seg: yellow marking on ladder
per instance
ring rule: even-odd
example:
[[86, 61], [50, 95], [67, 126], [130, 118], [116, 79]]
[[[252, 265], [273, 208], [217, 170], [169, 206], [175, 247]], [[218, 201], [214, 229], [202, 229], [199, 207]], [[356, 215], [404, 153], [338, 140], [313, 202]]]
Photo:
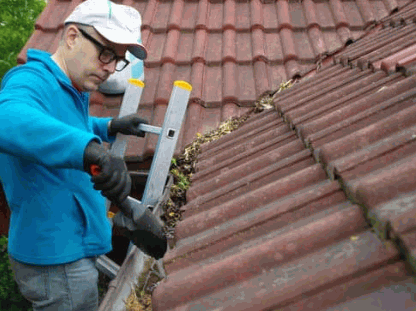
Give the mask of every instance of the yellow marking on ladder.
[[192, 85], [187, 82], [180, 80], [178, 80], [174, 82], [174, 86], [176, 86], [183, 89], [190, 91], [188, 92], [192, 91]]
[[129, 83], [134, 85], [137, 86], [144, 88], [145, 84], [144, 82], [138, 79], [136, 79], [130, 78], [132, 79], [128, 79], [128, 81]]

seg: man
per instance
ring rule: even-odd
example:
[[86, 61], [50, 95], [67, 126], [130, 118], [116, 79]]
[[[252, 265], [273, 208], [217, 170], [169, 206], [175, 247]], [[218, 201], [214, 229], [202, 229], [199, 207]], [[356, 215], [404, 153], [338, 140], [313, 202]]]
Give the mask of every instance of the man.
[[[130, 192], [131, 181], [123, 160], [112, 156], [102, 146], [102, 142], [112, 142], [116, 133], [145, 136], [137, 127], [145, 121], [134, 115], [118, 119], [89, 117], [88, 112], [89, 92], [97, 90], [99, 85], [117, 70], [123, 70], [128, 63], [124, 57], [127, 50], [140, 59], [146, 58], [146, 49], [138, 43], [140, 27], [140, 14], [131, 7], [120, 5], [104, 0], [88, 0], [79, 5], [66, 20], [61, 42], [54, 55], [38, 50], [28, 50], [27, 64], [14, 68], [4, 76], [0, 97], [0, 176], [11, 212], [9, 236], [9, 256], [16, 280], [22, 293], [32, 304], [35, 311], [96, 310], [98, 297], [97, 283], [98, 273], [95, 264], [97, 256], [111, 251], [111, 227], [106, 215], [105, 200], [103, 195], [115, 202], [122, 202]], [[101, 167], [101, 174], [92, 178], [89, 174], [92, 164]]]

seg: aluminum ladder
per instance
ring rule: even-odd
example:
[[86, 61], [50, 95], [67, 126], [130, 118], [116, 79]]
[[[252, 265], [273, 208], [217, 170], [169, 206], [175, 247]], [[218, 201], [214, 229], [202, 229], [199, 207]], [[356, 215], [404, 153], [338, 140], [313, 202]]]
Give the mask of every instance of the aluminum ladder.
[[[179, 134], [186, 111], [188, 102], [192, 88], [190, 84], [184, 81], [175, 81], [167, 109], [162, 127], [158, 127], [145, 124], [140, 124], [139, 129], [144, 132], [156, 134], [159, 136], [154, 155], [142, 198], [142, 201], [135, 200], [147, 208], [155, 207], [163, 193]], [[129, 79], [127, 88], [125, 92], [119, 113], [119, 117], [126, 116], [137, 112], [141, 96], [145, 85], [141, 80], [135, 79]], [[116, 277], [121, 267], [105, 255], [101, 255], [97, 261], [97, 268], [103, 273], [112, 279]], [[127, 142], [128, 136], [118, 133], [114, 142], [110, 148], [110, 153], [116, 156], [123, 158], [127, 147]], [[162, 258], [157, 263], [158, 268], [164, 277], [166, 277], [162, 263]], [[141, 252], [136, 246], [131, 243], [127, 254], [131, 252]], [[111, 202], [107, 200], [107, 213], [109, 210]], [[153, 214], [157, 211], [153, 209]]]

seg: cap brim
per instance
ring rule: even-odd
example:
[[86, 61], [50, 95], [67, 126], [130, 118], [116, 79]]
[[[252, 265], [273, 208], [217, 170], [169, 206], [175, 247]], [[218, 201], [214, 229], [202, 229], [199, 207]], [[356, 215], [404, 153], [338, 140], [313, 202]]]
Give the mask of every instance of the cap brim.
[[115, 31], [112, 29], [106, 28], [104, 27], [94, 26], [98, 33], [100, 33], [103, 37], [112, 42], [117, 44], [128, 45], [128, 51], [137, 58], [143, 60], [147, 58], [147, 52], [144, 46], [137, 42], [137, 38], [130, 33], [121, 33], [119, 30]]
[[137, 58], [143, 60], [145, 60], [147, 57], [147, 52], [144, 46], [143, 46], [139, 44], [135, 45], [132, 45], [128, 47], [128, 51]]

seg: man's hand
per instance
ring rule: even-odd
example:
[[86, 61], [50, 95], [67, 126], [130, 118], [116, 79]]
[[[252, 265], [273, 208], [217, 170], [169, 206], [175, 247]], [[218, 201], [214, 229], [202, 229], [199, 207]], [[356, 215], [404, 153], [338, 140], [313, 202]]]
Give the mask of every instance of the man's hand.
[[126, 135], [133, 135], [141, 137], [145, 137], [145, 132], [139, 130], [138, 128], [140, 124], [148, 124], [147, 120], [143, 119], [139, 117], [135, 114], [132, 114], [127, 116], [119, 118], [115, 118], [110, 121], [109, 126], [109, 130], [108, 132], [109, 136], [115, 136], [118, 132]]
[[102, 171], [97, 175], [92, 177], [91, 179], [94, 184], [94, 189], [101, 190], [103, 195], [111, 201], [115, 203], [120, 203], [124, 201], [130, 193], [131, 189], [131, 179], [127, 170], [126, 164], [122, 158], [119, 158], [112, 155], [101, 145], [95, 141], [91, 141], [87, 146], [84, 152], [84, 170], [91, 174], [91, 165], [98, 165]]

